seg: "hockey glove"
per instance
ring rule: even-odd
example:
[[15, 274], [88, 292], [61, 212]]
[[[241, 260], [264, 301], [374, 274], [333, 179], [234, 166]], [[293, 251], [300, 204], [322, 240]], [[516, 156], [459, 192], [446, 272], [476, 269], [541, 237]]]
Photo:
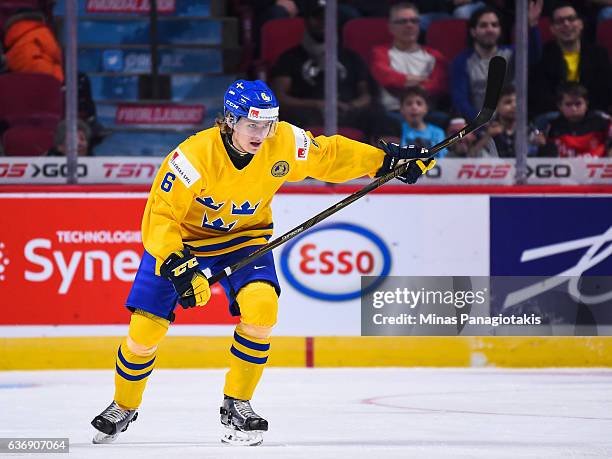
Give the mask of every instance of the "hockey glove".
[[411, 159], [416, 161], [411, 161], [406, 171], [401, 175], [397, 177], [400, 181], [410, 184], [414, 184], [422, 174], [431, 169], [435, 166], [436, 161], [433, 159], [426, 160], [429, 154], [427, 149], [412, 145], [407, 146], [403, 146], [393, 143], [388, 143], [382, 140], [379, 144], [381, 148], [386, 154], [381, 167], [376, 173], [376, 177], [382, 176], [388, 173], [407, 161]]
[[177, 251], [171, 254], [163, 263], [160, 268], [160, 274], [173, 283], [175, 289], [179, 296], [179, 302], [183, 308], [188, 308], [196, 306], [203, 306], [209, 301], [211, 294], [209, 284], [207, 279], [201, 271], [196, 257], [191, 254], [187, 248], [182, 251]]

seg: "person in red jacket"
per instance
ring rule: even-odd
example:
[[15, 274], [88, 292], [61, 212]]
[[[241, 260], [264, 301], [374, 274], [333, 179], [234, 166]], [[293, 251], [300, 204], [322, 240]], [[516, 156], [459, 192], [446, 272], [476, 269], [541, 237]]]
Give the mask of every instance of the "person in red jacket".
[[42, 73], [51, 75], [63, 84], [64, 80], [62, 51], [51, 29], [46, 25], [44, 16], [42, 12], [31, 10], [27, 10], [11, 16], [4, 25], [4, 44], [8, 70], [12, 72]]
[[389, 29], [394, 41], [389, 45], [375, 47], [372, 52], [371, 73], [382, 87], [382, 103], [387, 111], [398, 111], [400, 107], [399, 96], [404, 88], [415, 86], [420, 86], [427, 91], [428, 95], [434, 100], [447, 93], [447, 62], [443, 55], [435, 49], [420, 45], [417, 40], [420, 32], [419, 19], [419, 12], [416, 6], [410, 3], [399, 3], [391, 7], [389, 18]]

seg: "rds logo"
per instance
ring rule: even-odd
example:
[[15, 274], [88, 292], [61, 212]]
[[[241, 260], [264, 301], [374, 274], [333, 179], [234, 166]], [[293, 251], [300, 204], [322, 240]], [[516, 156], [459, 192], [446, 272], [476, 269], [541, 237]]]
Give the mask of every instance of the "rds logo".
[[376, 281], [368, 286], [368, 290], [374, 289], [389, 274], [391, 267], [391, 258], [389, 250], [381, 238], [366, 228], [348, 223], [335, 223], [321, 226], [309, 231], [287, 244], [281, 254], [281, 268], [284, 275], [294, 288], [304, 294], [320, 300], [337, 301], [351, 300], [361, 295], [361, 276], [377, 276]]

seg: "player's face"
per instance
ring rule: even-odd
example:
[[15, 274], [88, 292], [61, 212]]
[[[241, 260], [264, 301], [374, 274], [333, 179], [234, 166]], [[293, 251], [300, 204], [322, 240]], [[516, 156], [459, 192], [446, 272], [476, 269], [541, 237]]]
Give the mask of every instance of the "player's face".
[[501, 29], [499, 19], [495, 13], [486, 13], [481, 16], [478, 21], [475, 28], [471, 29], [470, 33], [476, 43], [485, 48], [490, 48], [496, 46], [501, 34]]
[[588, 107], [586, 100], [583, 98], [574, 96], [564, 95], [562, 100], [559, 105], [559, 109], [564, 117], [571, 122], [576, 122], [581, 121], [584, 117], [587, 111]]
[[551, 30], [556, 39], [560, 41], [569, 43], [574, 42], [579, 39], [583, 29], [583, 24], [581, 20], [578, 16], [575, 9], [569, 6], [567, 7], [563, 7], [555, 10], [552, 20]]
[[418, 38], [420, 30], [420, 21], [418, 13], [414, 10], [410, 8], [404, 8], [395, 12], [390, 19], [390, 25], [389, 29], [391, 33], [396, 40], [407, 41], [407, 42], [416, 41]]
[[246, 118], [240, 118], [233, 127], [232, 140], [235, 146], [244, 151], [252, 154], [256, 154], [263, 144], [264, 140], [274, 134], [275, 122], [273, 121], [257, 121]]
[[404, 118], [410, 123], [418, 122], [422, 121], [426, 114], [428, 109], [427, 103], [422, 97], [418, 96], [410, 96], [405, 98], [402, 104], [401, 108], [401, 112]]

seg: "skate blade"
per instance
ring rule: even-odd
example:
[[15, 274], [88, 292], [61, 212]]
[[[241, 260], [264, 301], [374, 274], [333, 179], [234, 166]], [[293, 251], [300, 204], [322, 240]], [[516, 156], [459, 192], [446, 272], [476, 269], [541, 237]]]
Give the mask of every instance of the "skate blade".
[[257, 446], [263, 443], [263, 431], [252, 431], [246, 432], [231, 428], [226, 428], [223, 437], [221, 438], [221, 442], [232, 446]]
[[97, 432], [94, 436], [92, 440], [93, 445], [94, 444], [106, 444], [111, 443], [115, 441], [119, 435], [118, 433], [113, 435], [108, 435], [102, 432]]

